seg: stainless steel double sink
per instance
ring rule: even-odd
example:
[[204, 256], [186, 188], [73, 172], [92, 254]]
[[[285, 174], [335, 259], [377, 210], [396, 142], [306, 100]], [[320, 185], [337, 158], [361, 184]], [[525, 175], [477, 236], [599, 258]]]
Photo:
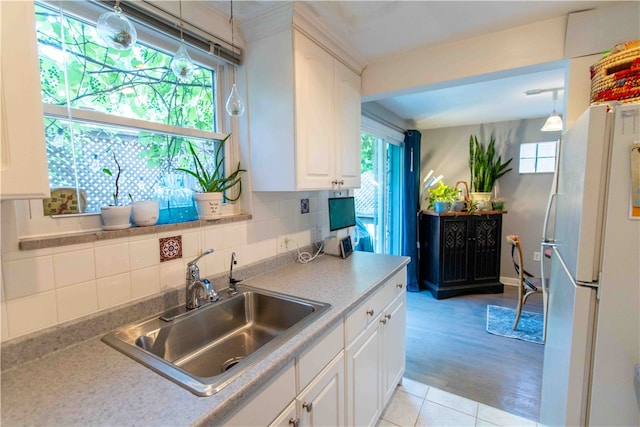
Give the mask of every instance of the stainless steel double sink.
[[[293, 337], [332, 306], [328, 304], [259, 289], [244, 285], [238, 285], [238, 293], [230, 297], [222, 292], [224, 299], [201, 307], [178, 316], [160, 316], [116, 329], [103, 337], [103, 341], [128, 356], [200, 396], [208, 396], [216, 393], [256, 363]], [[163, 318], [174, 318], [168, 321]]]

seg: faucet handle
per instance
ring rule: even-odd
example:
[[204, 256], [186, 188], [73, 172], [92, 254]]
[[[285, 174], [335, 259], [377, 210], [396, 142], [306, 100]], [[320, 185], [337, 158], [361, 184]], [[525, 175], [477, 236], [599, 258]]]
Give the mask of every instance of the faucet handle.
[[210, 254], [210, 253], [214, 252], [214, 249], [207, 249], [201, 254], [187, 264], [189, 267], [192, 266], [196, 265], [196, 264], [200, 259], [206, 255]]

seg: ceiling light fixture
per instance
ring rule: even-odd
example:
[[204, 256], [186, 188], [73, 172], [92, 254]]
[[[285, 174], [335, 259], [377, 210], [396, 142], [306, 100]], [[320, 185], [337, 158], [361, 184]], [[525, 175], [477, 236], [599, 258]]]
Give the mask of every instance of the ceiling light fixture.
[[[244, 101], [243, 101], [238, 92], [236, 84], [236, 69], [235, 65], [232, 65], [233, 69], [233, 83], [230, 94], [227, 100], [225, 105], [227, 113], [231, 116], [234, 117], [240, 116], [244, 113], [245, 109]], [[233, 0], [230, 0], [230, 20], [232, 36], [231, 45], [232, 49], [235, 55], [234, 32], [233, 7]]]
[[195, 65], [192, 60], [187, 51], [183, 36], [182, 0], [179, 1], [180, 37], [181, 43], [170, 63], [170, 67], [173, 72], [179, 81], [185, 82], [191, 79], [195, 71]]
[[555, 110], [558, 93], [558, 91], [565, 89], [559, 86], [558, 88], [542, 89], [538, 89], [528, 90], [524, 93], [527, 95], [535, 95], [547, 92], [552, 92], [553, 96], [554, 106], [552, 112], [541, 129], [541, 131], [561, 131], [563, 128], [563, 124], [561, 116]]

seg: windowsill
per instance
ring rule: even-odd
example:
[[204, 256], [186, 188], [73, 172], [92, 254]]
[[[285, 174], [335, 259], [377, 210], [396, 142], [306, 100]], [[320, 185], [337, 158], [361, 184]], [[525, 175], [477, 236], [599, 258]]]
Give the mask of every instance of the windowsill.
[[19, 245], [19, 250], [31, 250], [80, 244], [127, 237], [176, 231], [197, 228], [204, 226], [238, 222], [252, 219], [252, 214], [235, 214], [226, 216], [213, 220], [201, 220], [179, 223], [140, 227], [135, 226], [127, 229], [112, 231], [96, 231], [81, 233], [44, 237], [21, 239]]

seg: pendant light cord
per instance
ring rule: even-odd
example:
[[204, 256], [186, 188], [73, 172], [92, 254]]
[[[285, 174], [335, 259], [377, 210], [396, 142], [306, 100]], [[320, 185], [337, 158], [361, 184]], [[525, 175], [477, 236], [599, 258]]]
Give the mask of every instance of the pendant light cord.
[[[231, 44], [233, 53], [235, 56], [235, 49], [236, 51], [234, 40], [234, 30], [233, 9], [233, 0], [230, 0], [230, 20], [232, 35], [232, 39]], [[234, 65], [232, 66], [233, 70], [233, 85], [237, 84], [236, 83], [236, 66]]]
[[182, 7], [182, 0], [179, 0], [179, 7], [180, 25], [180, 38], [182, 42], [184, 42], [183, 35], [183, 26]]

